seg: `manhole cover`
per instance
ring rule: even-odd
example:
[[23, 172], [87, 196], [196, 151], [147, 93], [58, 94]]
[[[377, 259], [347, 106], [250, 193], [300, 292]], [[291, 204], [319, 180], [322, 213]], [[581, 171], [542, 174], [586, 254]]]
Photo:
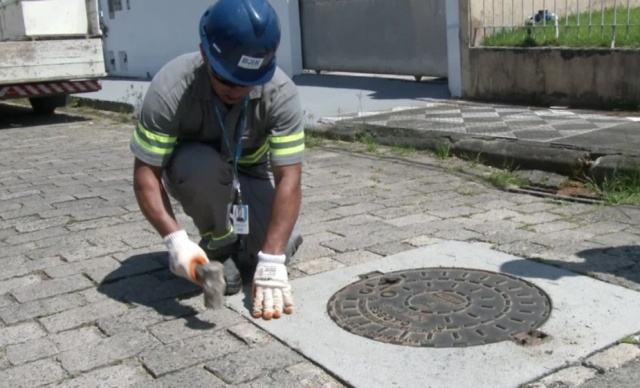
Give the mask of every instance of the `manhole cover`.
[[382, 342], [405, 345], [431, 347], [451, 347], [480, 345], [506, 340], [514, 340], [527, 345], [527, 338], [536, 337], [541, 339], [547, 336], [534, 330], [548, 319], [551, 309], [550, 299], [542, 290], [527, 282], [507, 275], [485, 271], [459, 268], [423, 268], [364, 275], [362, 279], [345, 287], [332, 296], [328, 303], [328, 314], [339, 326], [352, 333]]

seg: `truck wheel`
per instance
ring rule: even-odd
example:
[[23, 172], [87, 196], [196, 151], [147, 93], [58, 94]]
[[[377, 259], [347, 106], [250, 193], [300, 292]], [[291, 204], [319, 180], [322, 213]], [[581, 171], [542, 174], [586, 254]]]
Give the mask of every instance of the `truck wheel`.
[[54, 113], [55, 109], [59, 107], [63, 107], [67, 105], [69, 99], [68, 95], [57, 95], [53, 96], [32, 98], [29, 98], [30, 103], [35, 113], [39, 115], [49, 115]]

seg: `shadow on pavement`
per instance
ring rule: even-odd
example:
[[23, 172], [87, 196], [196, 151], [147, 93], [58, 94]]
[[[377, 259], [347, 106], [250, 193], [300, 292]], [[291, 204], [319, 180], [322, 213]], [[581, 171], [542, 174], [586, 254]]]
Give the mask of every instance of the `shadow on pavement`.
[[446, 99], [450, 98], [447, 81], [441, 79], [420, 81], [420, 82], [402, 79], [345, 75], [329, 74], [302, 74], [294, 77], [294, 83], [298, 86], [345, 89], [362, 90], [367, 97], [374, 99], [412, 99], [423, 98]]
[[201, 320], [196, 315], [200, 312], [191, 306], [180, 302], [180, 299], [190, 298], [202, 293], [199, 286], [172, 274], [168, 268], [168, 258], [167, 253], [163, 251], [131, 256], [122, 262], [120, 267], [106, 274], [96, 290], [101, 293], [115, 300], [125, 303], [131, 303], [152, 308], [160, 315], [171, 318], [184, 318], [186, 327], [198, 330], [206, 330], [214, 328], [215, 324]]
[[5, 104], [0, 103], [0, 130], [7, 129], [56, 124], [78, 122], [86, 121], [90, 120], [81, 116], [70, 115], [62, 113], [57, 113], [50, 115], [36, 115], [31, 108], [27, 106], [21, 106]]
[[577, 262], [547, 259], [541, 260], [541, 263], [567, 270], [563, 271], [549, 267], [533, 266], [531, 260], [517, 260], [505, 263], [501, 267], [501, 271], [518, 276], [524, 276], [541, 278], [553, 280], [568, 276], [582, 276], [586, 275], [610, 282], [614, 279], [607, 279], [608, 274], [623, 281], [624, 286], [640, 290], [640, 245], [635, 245], [626, 246], [597, 248], [584, 250], [576, 253], [577, 257], [584, 260]]

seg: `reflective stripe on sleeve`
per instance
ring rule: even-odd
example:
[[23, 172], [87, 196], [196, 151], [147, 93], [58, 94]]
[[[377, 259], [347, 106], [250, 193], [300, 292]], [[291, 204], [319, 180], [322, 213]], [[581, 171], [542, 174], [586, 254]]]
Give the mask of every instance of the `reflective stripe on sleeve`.
[[284, 136], [272, 136], [269, 141], [270, 149], [272, 155], [277, 156], [286, 156], [302, 152], [305, 148], [304, 138], [304, 131], [296, 134]]
[[155, 133], [145, 128], [141, 122], [139, 122], [134, 133], [134, 138], [137, 144], [143, 149], [151, 154], [162, 155], [172, 154], [177, 138], [178, 137]]

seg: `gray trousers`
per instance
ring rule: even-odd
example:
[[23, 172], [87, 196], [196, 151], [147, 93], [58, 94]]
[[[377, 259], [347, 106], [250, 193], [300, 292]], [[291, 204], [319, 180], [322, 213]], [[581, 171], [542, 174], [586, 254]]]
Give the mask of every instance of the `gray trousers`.
[[[165, 187], [171, 196], [179, 202], [187, 215], [191, 217], [200, 234], [208, 239], [210, 248], [214, 249], [228, 246], [237, 240], [236, 234], [231, 229], [230, 213], [236, 191], [232, 188], [233, 178], [233, 169], [211, 145], [195, 142], [182, 142], [176, 148], [164, 176]], [[251, 263], [239, 263], [242, 264], [255, 265], [257, 254], [264, 245], [271, 215], [271, 209], [275, 191], [272, 179], [259, 178], [240, 172], [239, 177], [243, 203], [249, 205], [249, 234], [246, 238], [246, 246]], [[299, 225], [297, 222], [287, 244], [286, 254], [288, 263], [302, 241]]]

